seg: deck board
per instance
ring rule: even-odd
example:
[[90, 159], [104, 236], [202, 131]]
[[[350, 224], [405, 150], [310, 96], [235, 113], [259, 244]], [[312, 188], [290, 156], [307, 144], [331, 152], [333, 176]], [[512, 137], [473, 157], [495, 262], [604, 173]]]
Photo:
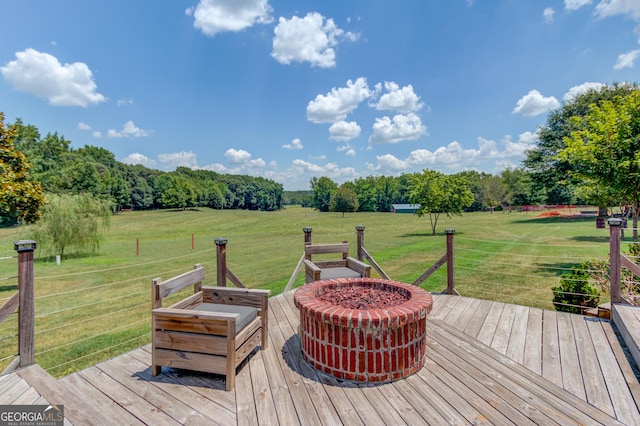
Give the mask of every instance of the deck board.
[[[545, 310], [457, 296], [434, 295], [434, 308], [427, 321], [428, 350], [424, 368], [414, 375], [397, 382], [374, 385], [347, 383], [317, 371], [304, 361], [298, 336], [299, 314], [293, 303], [293, 292], [270, 298], [269, 348], [255, 352], [239, 367], [235, 391], [225, 392], [225, 377], [164, 367], [157, 377], [150, 376], [150, 346], [145, 346], [60, 379], [60, 385], [92, 401], [94, 411], [121, 424], [319, 425], [510, 424], [640, 424], [637, 402], [640, 397], [640, 386], [609, 322]], [[0, 377], [0, 398], [32, 403], [46, 400], [33, 388], [26, 388], [14, 374]]]
[[588, 402], [611, 415], [613, 410], [604, 379], [597, 356], [596, 350], [593, 344], [587, 325], [590, 321], [585, 321], [583, 317], [572, 317], [572, 321], [575, 339], [577, 346], [581, 370], [585, 372], [582, 376]]

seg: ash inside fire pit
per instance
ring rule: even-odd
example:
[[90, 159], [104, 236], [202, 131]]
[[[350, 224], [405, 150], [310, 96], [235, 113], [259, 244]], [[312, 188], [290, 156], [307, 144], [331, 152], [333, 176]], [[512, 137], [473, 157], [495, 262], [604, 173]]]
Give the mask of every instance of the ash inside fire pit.
[[325, 289], [324, 293], [316, 295], [318, 300], [334, 305], [340, 306], [349, 309], [359, 309], [363, 310], [372, 309], [384, 309], [404, 303], [409, 300], [408, 296], [401, 293], [388, 291], [383, 289], [353, 285], [354, 286], [342, 286]]

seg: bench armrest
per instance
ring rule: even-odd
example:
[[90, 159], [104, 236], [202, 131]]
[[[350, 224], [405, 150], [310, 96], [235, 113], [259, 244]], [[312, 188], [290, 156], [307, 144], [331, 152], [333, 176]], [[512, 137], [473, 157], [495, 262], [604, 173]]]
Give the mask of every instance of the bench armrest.
[[347, 267], [360, 273], [364, 277], [369, 277], [370, 275], [371, 266], [355, 258], [351, 257], [347, 257]]

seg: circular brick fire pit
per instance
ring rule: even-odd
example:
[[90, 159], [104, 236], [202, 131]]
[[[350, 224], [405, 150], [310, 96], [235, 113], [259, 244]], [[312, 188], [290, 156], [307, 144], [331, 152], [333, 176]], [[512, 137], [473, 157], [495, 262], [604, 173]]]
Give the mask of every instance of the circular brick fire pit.
[[[428, 292], [416, 286], [388, 280], [369, 278], [344, 278], [315, 281], [300, 288], [294, 294], [295, 305], [300, 310], [300, 331], [304, 358], [317, 369], [340, 379], [359, 382], [388, 382], [406, 377], [418, 371], [423, 365], [426, 352], [426, 317], [432, 306], [432, 297]], [[349, 306], [383, 306], [367, 309], [353, 309], [339, 305]], [[390, 300], [396, 305], [384, 307], [385, 300]], [[353, 293], [360, 293], [360, 297], [353, 298]]]

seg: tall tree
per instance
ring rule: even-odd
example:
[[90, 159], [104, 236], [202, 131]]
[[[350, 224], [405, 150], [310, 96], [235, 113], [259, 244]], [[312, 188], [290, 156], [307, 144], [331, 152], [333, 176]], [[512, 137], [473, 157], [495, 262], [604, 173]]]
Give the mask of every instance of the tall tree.
[[565, 138], [565, 148], [559, 151], [559, 159], [571, 165], [573, 175], [583, 180], [583, 185], [592, 188], [600, 194], [604, 187], [613, 192], [619, 201], [630, 206], [633, 219], [633, 239], [638, 240], [637, 228], [640, 203], [640, 88], [624, 96], [618, 95], [611, 101], [607, 100], [591, 105], [587, 114], [581, 117], [574, 117], [573, 121], [576, 129], [570, 136]]
[[573, 117], [583, 117], [588, 113], [590, 105], [599, 103], [605, 100], [612, 100], [617, 96], [624, 96], [639, 88], [637, 84], [618, 84], [606, 85], [588, 91], [577, 96], [549, 114], [546, 123], [538, 129], [539, 139], [535, 147], [527, 152], [527, 156], [523, 163], [527, 171], [531, 173], [532, 185], [535, 192], [548, 194], [544, 202], [552, 204], [563, 204], [573, 201], [573, 187], [580, 182], [572, 178], [571, 170], [574, 166], [557, 155], [565, 146], [565, 138], [570, 137], [573, 131], [577, 130], [578, 122]]
[[479, 199], [483, 206], [490, 209], [491, 213], [493, 213], [494, 209], [504, 202], [508, 202], [507, 188], [501, 176], [486, 175], [481, 178], [479, 183], [480, 185]]
[[24, 221], [28, 223], [35, 222], [40, 216], [40, 208], [45, 201], [44, 192], [41, 185], [31, 179], [29, 171], [30, 167], [24, 154], [14, 148], [14, 140], [17, 134], [15, 126], [6, 127], [4, 123], [4, 114], [0, 111], [0, 215], [4, 222]]
[[409, 195], [409, 202], [415, 204], [419, 204], [420, 208], [416, 212], [420, 217], [428, 213], [430, 221], [433, 235], [435, 235], [438, 220], [441, 214], [446, 214], [449, 218], [453, 215], [457, 215], [461, 216], [464, 208], [469, 206], [475, 201], [468, 182], [464, 177], [457, 175], [445, 175], [439, 172], [430, 170], [425, 170], [421, 173], [417, 173], [412, 176], [412, 184]]
[[508, 196], [512, 205], [520, 206], [534, 204], [541, 201], [533, 191], [530, 174], [522, 168], [516, 168], [514, 169], [508, 168], [502, 171], [501, 176], [506, 186], [507, 186]]
[[338, 188], [337, 184], [328, 177], [313, 177], [310, 182], [311, 189], [313, 192], [313, 207], [322, 212], [326, 212], [329, 211], [331, 198], [331, 194]]

